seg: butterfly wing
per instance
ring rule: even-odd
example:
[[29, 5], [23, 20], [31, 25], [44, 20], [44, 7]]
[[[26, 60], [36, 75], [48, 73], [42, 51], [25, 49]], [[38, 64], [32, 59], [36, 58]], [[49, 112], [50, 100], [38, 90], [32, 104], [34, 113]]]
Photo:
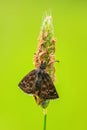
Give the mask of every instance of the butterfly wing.
[[18, 85], [24, 92], [30, 94], [34, 94], [35, 93], [35, 89], [34, 84], [35, 83], [37, 70], [33, 70], [27, 74], [20, 82]]
[[42, 75], [42, 79], [41, 86], [39, 91], [38, 96], [43, 99], [54, 99], [59, 98], [58, 94], [52, 81], [51, 77], [49, 75], [49, 73], [48, 75], [45, 71]]

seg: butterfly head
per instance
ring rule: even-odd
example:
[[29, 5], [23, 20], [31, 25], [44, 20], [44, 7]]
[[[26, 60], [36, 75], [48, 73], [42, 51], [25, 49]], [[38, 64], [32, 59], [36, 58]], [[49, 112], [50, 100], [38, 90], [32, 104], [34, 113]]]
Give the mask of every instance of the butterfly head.
[[46, 62], [41, 62], [40, 67], [40, 69], [46, 69]]

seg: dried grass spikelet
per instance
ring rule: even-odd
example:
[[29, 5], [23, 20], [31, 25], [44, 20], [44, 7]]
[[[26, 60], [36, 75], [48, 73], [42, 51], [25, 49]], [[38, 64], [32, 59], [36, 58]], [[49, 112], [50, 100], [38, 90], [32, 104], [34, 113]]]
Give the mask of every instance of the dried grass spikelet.
[[39, 39], [38, 43], [39, 42], [36, 52], [34, 56], [34, 64], [36, 68], [38, 68], [41, 62], [42, 61], [47, 63], [47, 67], [46, 70], [48, 74], [49, 74], [53, 81], [55, 80], [55, 69], [54, 64], [55, 58], [54, 53], [55, 55], [55, 42], [56, 42], [54, 38], [53, 28], [52, 21], [52, 16], [46, 16], [43, 21], [40, 33]]
[[[54, 37], [54, 34], [52, 20], [52, 16], [45, 16], [45, 19], [44, 17], [41, 29], [39, 38], [38, 42], [38, 46], [36, 52], [34, 56], [34, 64], [37, 69], [40, 65], [41, 63], [41, 61], [46, 62], [47, 66], [46, 68], [46, 72], [49, 74], [52, 79], [52, 81], [55, 81], [55, 66], [54, 68], [55, 54], [54, 56], [55, 52], [55, 45], [56, 41]], [[40, 99], [41, 103], [43, 107], [44, 108], [48, 106], [46, 105], [50, 102], [46, 100], [41, 99], [43, 100]], [[38, 101], [37, 102], [39, 105]]]

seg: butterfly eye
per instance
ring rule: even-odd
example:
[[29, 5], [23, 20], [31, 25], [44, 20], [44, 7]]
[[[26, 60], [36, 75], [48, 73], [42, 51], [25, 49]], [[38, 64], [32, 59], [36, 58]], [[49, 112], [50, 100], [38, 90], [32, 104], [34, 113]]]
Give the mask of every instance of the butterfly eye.
[[40, 67], [42, 69], [46, 69], [46, 62], [43, 63], [42, 61]]

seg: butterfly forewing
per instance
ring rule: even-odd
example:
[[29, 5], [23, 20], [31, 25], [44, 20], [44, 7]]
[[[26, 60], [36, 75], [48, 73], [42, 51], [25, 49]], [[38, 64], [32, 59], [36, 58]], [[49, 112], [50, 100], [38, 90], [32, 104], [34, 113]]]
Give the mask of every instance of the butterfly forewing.
[[26, 93], [30, 94], [34, 94], [35, 93], [35, 89], [34, 82], [35, 84], [37, 70], [33, 70], [27, 74], [21, 81], [18, 86]]
[[38, 94], [39, 97], [45, 99], [54, 99], [59, 98], [59, 97], [56, 90], [51, 78], [45, 71], [42, 75], [42, 78], [41, 87]]

